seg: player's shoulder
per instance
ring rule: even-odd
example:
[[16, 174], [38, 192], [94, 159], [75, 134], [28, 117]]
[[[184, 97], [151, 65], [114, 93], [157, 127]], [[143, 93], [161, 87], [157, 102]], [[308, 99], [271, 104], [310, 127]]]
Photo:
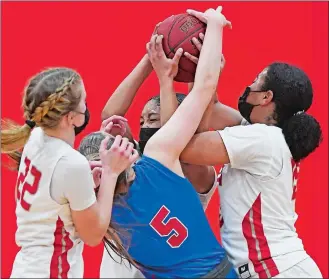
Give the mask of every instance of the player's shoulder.
[[263, 124], [258, 123], [256, 124], [252, 124], [245, 127], [249, 130], [247, 130], [247, 135], [249, 135], [253, 137], [258, 137], [259, 140], [262, 140], [264, 145], [273, 147], [275, 146], [281, 148], [287, 145], [281, 128], [274, 126]]
[[148, 156], [143, 155], [139, 161], [138, 161], [134, 167], [137, 179], [138, 178], [143, 178], [148, 180], [157, 181], [161, 181], [161, 183], [164, 183], [164, 181], [171, 182], [182, 183], [180, 182], [184, 183], [188, 180], [178, 175], [158, 161]]
[[250, 124], [246, 120], [241, 122], [241, 125], [234, 127], [238, 127], [243, 131], [249, 131], [249, 133], [253, 133], [266, 136], [268, 137], [283, 138], [283, 136], [281, 128], [274, 126], [261, 123]]
[[58, 166], [59, 164], [62, 168], [66, 168], [72, 170], [77, 169], [81, 169], [86, 170], [84, 169], [89, 169], [89, 165], [88, 161], [85, 156], [84, 156], [79, 152], [73, 148], [67, 148], [58, 162]]

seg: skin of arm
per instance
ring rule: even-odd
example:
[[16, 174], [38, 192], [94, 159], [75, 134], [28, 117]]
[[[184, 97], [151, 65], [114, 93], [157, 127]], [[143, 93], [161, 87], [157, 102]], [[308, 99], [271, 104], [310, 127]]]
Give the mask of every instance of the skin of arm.
[[214, 100], [214, 104], [210, 119], [209, 120], [209, 126], [214, 130], [222, 130], [226, 127], [230, 127], [240, 125], [243, 118], [242, 117], [239, 111], [236, 110], [228, 106], [221, 103], [218, 99], [217, 95], [216, 93], [216, 97]]
[[124, 116], [128, 110], [131, 105], [133, 100], [135, 97], [138, 90], [143, 83], [146, 79], [151, 73], [153, 69], [147, 54], [143, 56], [143, 57], [130, 74], [124, 79], [111, 96], [108, 100], [102, 112], [101, 116], [103, 120], [113, 115], [117, 115]]
[[71, 210], [72, 214], [72, 218], [76, 228], [82, 240], [88, 245], [92, 247], [100, 244], [102, 240], [106, 233], [110, 223], [113, 201], [114, 191], [118, 176], [118, 175], [112, 173], [111, 170], [103, 169], [102, 173], [100, 186], [99, 191], [97, 197], [97, 201], [93, 205], [86, 209], [81, 211], [77, 211]]
[[[184, 176], [187, 177], [198, 193], [205, 193], [210, 190], [214, 183], [215, 172], [213, 166], [204, 166], [181, 163], [182, 168]], [[178, 102], [177, 100], [173, 82], [168, 82], [161, 87], [160, 94], [161, 106], [160, 113], [161, 127], [165, 124], [175, 112], [178, 106]], [[209, 119], [211, 115], [212, 105], [213, 107], [213, 101], [211, 101], [204, 115], [198, 128], [197, 133], [200, 132], [208, 131]], [[192, 89], [194, 83], [189, 83], [189, 93]]]
[[212, 166], [225, 164], [229, 164], [229, 159], [227, 151], [225, 146], [220, 135], [217, 131], [210, 131], [194, 135], [182, 153], [180, 157], [181, 161], [191, 164], [200, 165], [212, 165]]
[[[179, 160], [180, 154], [195, 133], [199, 125], [203, 115], [212, 98], [217, 86], [221, 63], [223, 27], [216, 20], [208, 22], [207, 31], [205, 37], [203, 50], [201, 52], [197, 68], [194, 85], [191, 91], [169, 120], [148, 142], [145, 148], [145, 154], [155, 159], [179, 175], [183, 176]], [[165, 78], [160, 82], [165, 82]], [[168, 78], [166, 82], [170, 82]]]
[[[102, 111], [101, 117], [103, 121], [104, 120], [114, 115], [124, 116], [128, 110], [132, 103], [140, 87], [146, 79], [151, 73], [153, 69], [147, 54], [142, 57], [142, 58], [133, 70], [121, 83], [110, 97], [107, 102]], [[126, 137], [132, 142], [134, 141], [129, 124], [125, 123], [126, 127], [126, 131], [124, 135]]]

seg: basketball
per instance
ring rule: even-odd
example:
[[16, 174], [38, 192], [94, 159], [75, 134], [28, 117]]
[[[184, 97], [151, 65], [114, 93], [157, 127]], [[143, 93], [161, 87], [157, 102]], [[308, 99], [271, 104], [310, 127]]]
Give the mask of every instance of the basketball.
[[[188, 52], [192, 55], [198, 57], [199, 53], [198, 49], [193, 45], [192, 40], [193, 37], [199, 38], [199, 33], [205, 33], [206, 29], [206, 24], [202, 22], [194, 16], [189, 15], [185, 13], [171, 16], [160, 23], [160, 24], [154, 32], [159, 35], [163, 35], [163, 48], [165, 53], [168, 58], [173, 58], [176, 51], [180, 48], [182, 48], [184, 52]], [[193, 82], [196, 70], [196, 64], [191, 61], [183, 55], [180, 59], [178, 73], [174, 81], [189, 83], [187, 82]]]

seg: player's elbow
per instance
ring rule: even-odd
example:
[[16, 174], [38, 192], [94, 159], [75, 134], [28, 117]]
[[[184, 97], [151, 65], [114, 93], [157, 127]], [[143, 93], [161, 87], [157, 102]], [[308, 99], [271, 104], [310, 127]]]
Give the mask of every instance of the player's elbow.
[[92, 247], [98, 246], [102, 241], [105, 235], [106, 230], [102, 229], [102, 230], [93, 228], [88, 235], [82, 235], [80, 236], [84, 243], [89, 246]]
[[181, 153], [179, 158], [182, 163], [190, 164], [194, 164], [195, 163], [194, 160], [194, 156], [192, 155], [190, 150], [188, 149], [184, 149], [182, 153]]
[[100, 244], [101, 244], [103, 238], [99, 238], [101, 239], [95, 239], [88, 241], [89, 242], [84, 241], [85, 244], [91, 247], [95, 247], [99, 245]]

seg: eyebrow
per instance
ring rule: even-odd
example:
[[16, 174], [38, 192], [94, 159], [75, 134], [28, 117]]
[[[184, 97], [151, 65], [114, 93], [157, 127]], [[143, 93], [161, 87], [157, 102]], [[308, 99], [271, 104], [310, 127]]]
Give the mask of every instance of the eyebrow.
[[152, 112], [147, 115], [150, 117], [156, 115], [161, 115], [158, 113]]

